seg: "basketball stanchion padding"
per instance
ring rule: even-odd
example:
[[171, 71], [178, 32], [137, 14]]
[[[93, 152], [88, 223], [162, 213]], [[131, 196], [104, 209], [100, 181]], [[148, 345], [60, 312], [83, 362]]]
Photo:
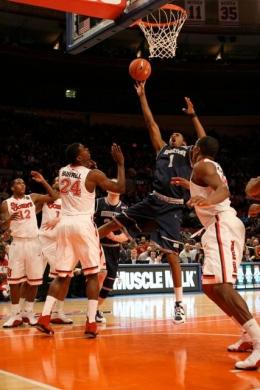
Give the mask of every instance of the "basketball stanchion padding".
[[19, 3], [52, 9], [66, 12], [71, 13], [104, 19], [109, 19], [114, 20], [122, 14], [125, 9], [127, 4], [127, 0], [106, 0], [105, 2], [98, 0], [8, 0], [17, 3]]

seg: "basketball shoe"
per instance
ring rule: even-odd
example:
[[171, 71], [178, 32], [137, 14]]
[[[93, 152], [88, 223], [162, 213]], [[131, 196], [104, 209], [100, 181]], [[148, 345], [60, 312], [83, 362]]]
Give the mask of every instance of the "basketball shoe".
[[99, 310], [97, 310], [96, 314], [95, 319], [97, 323], [106, 323], [106, 319], [103, 315], [103, 312]]
[[67, 317], [64, 312], [52, 312], [51, 318], [50, 322], [54, 324], [73, 324], [73, 320]]
[[40, 316], [36, 325], [36, 328], [43, 333], [47, 334], [48, 335], [52, 336], [54, 333], [53, 329], [49, 326], [51, 316], [50, 315], [46, 315], [44, 316]]
[[86, 321], [85, 332], [84, 332], [87, 338], [96, 338], [97, 334], [98, 334], [97, 330], [97, 326], [96, 322], [89, 323], [89, 322], [88, 318]]
[[255, 344], [254, 342], [254, 348], [252, 352], [245, 360], [236, 362], [235, 364], [235, 368], [237, 369], [244, 370], [255, 370], [260, 367], [260, 342], [256, 342]]
[[252, 341], [250, 337], [246, 332], [242, 333], [241, 338], [235, 343], [228, 346], [227, 349], [230, 352], [249, 352], [253, 350], [253, 345]]
[[23, 324], [23, 320], [20, 314], [19, 312], [19, 314], [11, 315], [7, 321], [3, 324], [3, 328], [12, 328], [17, 327]]
[[174, 316], [173, 321], [175, 324], [179, 324], [184, 323], [186, 319], [185, 315], [185, 311], [183, 306], [181, 302], [177, 302], [175, 303], [174, 312]]
[[30, 325], [31, 326], [35, 326], [37, 324], [37, 320], [34, 313], [33, 312], [29, 312], [25, 311], [21, 314], [23, 322]]

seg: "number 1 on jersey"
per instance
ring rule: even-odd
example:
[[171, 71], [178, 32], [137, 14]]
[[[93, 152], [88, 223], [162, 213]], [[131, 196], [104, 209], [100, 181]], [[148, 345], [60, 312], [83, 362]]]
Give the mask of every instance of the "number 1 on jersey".
[[170, 154], [169, 159], [169, 163], [168, 167], [172, 167], [173, 165], [174, 154]]

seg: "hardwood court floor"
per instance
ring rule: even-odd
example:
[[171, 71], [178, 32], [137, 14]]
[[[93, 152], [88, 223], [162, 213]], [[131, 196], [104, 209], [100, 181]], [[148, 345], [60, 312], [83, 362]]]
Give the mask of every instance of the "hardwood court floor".
[[[109, 298], [103, 310], [111, 310], [112, 314], [106, 314], [108, 324], [100, 326], [100, 335], [95, 339], [84, 339], [83, 330], [86, 301], [82, 299], [66, 301], [66, 310], [74, 321], [73, 325], [55, 326], [55, 337], [48, 337], [25, 325], [16, 329], [0, 329], [0, 390], [43, 389], [133, 390], [174, 389], [234, 389], [239, 390], [260, 389], [260, 372], [240, 372], [233, 369], [235, 361], [241, 358], [245, 358], [248, 354], [228, 353], [225, 347], [238, 339], [239, 333], [238, 328], [202, 294], [186, 294], [184, 299], [187, 309], [187, 323], [176, 326], [171, 322], [172, 296], [168, 295], [146, 295]], [[260, 320], [260, 291], [241, 293], [246, 299], [250, 308]], [[0, 315], [5, 316], [8, 311], [8, 304], [0, 304]], [[36, 312], [41, 311], [42, 303], [36, 303]]]

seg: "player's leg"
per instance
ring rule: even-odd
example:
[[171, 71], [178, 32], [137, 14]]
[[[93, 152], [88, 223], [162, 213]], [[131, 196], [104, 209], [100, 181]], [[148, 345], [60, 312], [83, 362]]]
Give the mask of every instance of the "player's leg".
[[[254, 344], [253, 345], [253, 351], [249, 357], [243, 361], [240, 361], [235, 364], [235, 367], [239, 369], [257, 369], [260, 365], [260, 328], [258, 324], [249, 311], [247, 304], [237, 291], [233, 288], [232, 284], [228, 283], [220, 284], [214, 286], [212, 290], [213, 293], [216, 298], [215, 302], [222, 301], [228, 307], [228, 311], [233, 318], [239, 323], [243, 330], [245, 334], [241, 341], [245, 345], [239, 345], [240, 351], [247, 351], [251, 347], [250, 343]], [[232, 350], [231, 345], [228, 350]]]
[[[43, 254], [45, 259], [46, 259], [50, 266], [50, 270], [49, 277], [53, 279], [57, 277], [56, 266], [57, 260], [56, 262], [57, 252], [57, 244], [56, 239], [54, 240], [46, 237], [42, 237], [41, 241], [42, 249]], [[73, 320], [69, 318], [65, 315], [64, 308], [64, 299], [62, 300], [57, 299], [53, 306], [51, 314], [51, 323], [58, 324], [72, 324]]]
[[183, 297], [182, 276], [179, 258], [177, 254], [173, 253], [168, 253], [167, 256], [167, 260], [170, 266], [172, 274], [174, 289], [175, 296], [174, 317], [173, 321], [177, 324], [184, 323], [185, 321], [185, 311], [182, 303]]
[[[241, 327], [244, 334], [238, 344], [245, 341], [253, 343], [253, 352], [247, 359], [236, 363], [235, 367], [239, 369], [255, 369], [260, 366], [260, 329], [258, 324], [249, 311], [246, 303], [243, 299], [233, 287], [232, 285], [235, 281], [237, 274], [237, 269], [240, 263], [242, 257], [244, 242], [244, 227], [241, 221], [232, 215], [228, 215], [228, 219], [224, 216], [217, 219], [216, 223], [209, 227], [203, 237], [202, 241], [205, 252], [205, 259], [203, 277], [203, 284], [209, 283], [210, 279], [214, 285], [210, 291], [214, 300], [228, 315], [232, 316]], [[235, 350], [234, 344], [227, 349]], [[244, 349], [239, 344], [237, 349]]]
[[151, 235], [151, 239], [155, 241], [161, 248], [161, 249], [166, 251], [167, 259], [171, 269], [175, 296], [174, 315], [173, 322], [176, 324], [180, 324], [185, 322], [185, 311], [182, 302], [183, 298], [182, 275], [179, 257], [176, 250], [179, 246], [179, 243], [181, 239], [180, 233], [182, 218], [182, 209], [178, 208], [175, 206], [166, 203], [158, 199], [155, 199], [156, 207], [156, 220], [158, 227]]
[[95, 338], [98, 333], [95, 318], [98, 305], [99, 287], [99, 281], [98, 276], [100, 268], [102, 253], [97, 230], [95, 226], [91, 220], [84, 221], [79, 228], [79, 238], [76, 247], [76, 255], [81, 263], [83, 272], [86, 277], [86, 295], [88, 299], [85, 332], [86, 338]]
[[85, 330], [85, 334], [87, 338], [94, 338], [98, 335], [96, 321], [95, 319], [98, 305], [99, 287], [98, 273], [94, 273], [96, 274], [87, 274], [86, 281], [86, 295], [88, 299], [87, 313], [87, 317]]
[[77, 235], [77, 224], [70, 224], [70, 221], [61, 221], [58, 228], [57, 241], [57, 254], [56, 271], [58, 276], [51, 282], [41, 316], [40, 317], [36, 326], [38, 330], [49, 335], [53, 335], [54, 333], [53, 329], [49, 326], [51, 318], [51, 313], [54, 305], [57, 300], [63, 301], [67, 295], [73, 271], [78, 260], [75, 248], [77, 245], [76, 239]]
[[4, 322], [3, 327], [4, 328], [13, 328], [22, 325], [23, 322], [20, 311], [20, 307], [19, 303], [20, 297], [20, 293], [21, 283], [17, 283], [9, 281], [11, 303], [10, 317]]
[[22, 288], [23, 292], [23, 296], [25, 299], [22, 315], [23, 321], [29, 325], [34, 326], [38, 323], [33, 310], [34, 303], [38, 289], [38, 286], [42, 284], [43, 270], [44, 264], [42, 254], [40, 242], [38, 238], [26, 240], [23, 250], [25, 258], [25, 268], [27, 279], [27, 283], [24, 284]]
[[63, 272], [62, 277], [60, 275], [51, 282], [43, 309], [42, 313], [36, 325], [37, 329], [45, 333], [50, 335], [54, 334], [53, 329], [49, 326], [51, 319], [51, 313], [54, 305], [57, 300], [64, 300], [68, 292], [72, 274], [72, 271], [65, 271], [67, 275]]
[[35, 285], [31, 285], [27, 282], [24, 282], [21, 287], [21, 291], [20, 306], [22, 301], [24, 303], [21, 307], [21, 313], [23, 321], [23, 322], [32, 326], [36, 326], [37, 320], [35, 317], [33, 310], [34, 303], [37, 293], [39, 284]]
[[10, 287], [11, 305], [10, 316], [7, 320], [3, 325], [4, 328], [11, 328], [16, 327], [23, 324], [23, 322], [21, 314], [21, 310], [19, 302], [20, 300], [21, 284], [26, 281], [25, 262], [23, 255], [23, 247], [21, 247], [21, 240], [13, 240], [10, 246], [9, 251], [8, 276], [8, 283]]
[[116, 278], [118, 268], [118, 264], [119, 252], [120, 251], [119, 247], [110, 248], [106, 247], [105, 250], [107, 273], [102, 286], [99, 293], [98, 308], [96, 316], [96, 322], [101, 323], [105, 323], [106, 321], [105, 317], [104, 317], [102, 312], [100, 309], [102, 305], [105, 300], [109, 295], [109, 293], [113, 290], [113, 286]]
[[113, 220], [109, 222], [98, 228], [99, 237], [103, 238], [108, 235], [111, 231], [115, 231], [121, 229], [130, 239], [134, 238], [142, 232], [144, 227], [149, 223], [155, 221], [155, 216], [152, 204], [152, 200], [151, 197], [147, 197], [142, 201], [130, 207], [119, 215], [113, 218]]

